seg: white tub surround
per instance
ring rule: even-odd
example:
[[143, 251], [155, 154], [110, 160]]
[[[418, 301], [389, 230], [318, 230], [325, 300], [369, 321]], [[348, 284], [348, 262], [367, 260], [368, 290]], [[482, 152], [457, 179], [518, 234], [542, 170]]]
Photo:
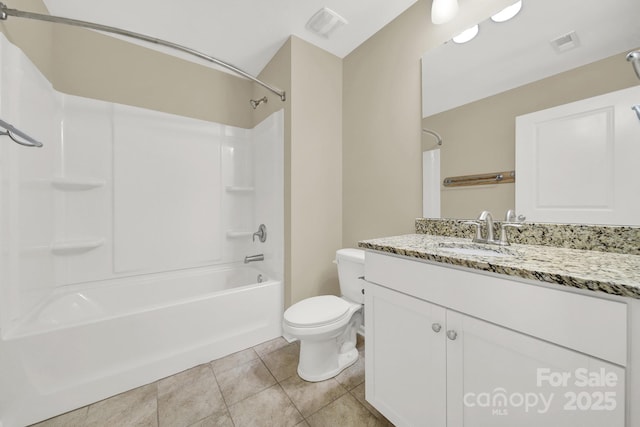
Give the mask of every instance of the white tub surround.
[[[0, 116], [45, 143], [43, 148], [28, 148], [0, 140], [0, 379], [0, 424], [11, 427], [33, 423], [161, 378], [281, 335], [284, 259], [283, 111], [276, 112], [250, 130], [56, 92], [25, 55], [0, 34]], [[268, 238], [264, 243], [251, 238], [262, 222], [268, 227]], [[264, 254], [264, 260], [244, 267], [245, 255]]]

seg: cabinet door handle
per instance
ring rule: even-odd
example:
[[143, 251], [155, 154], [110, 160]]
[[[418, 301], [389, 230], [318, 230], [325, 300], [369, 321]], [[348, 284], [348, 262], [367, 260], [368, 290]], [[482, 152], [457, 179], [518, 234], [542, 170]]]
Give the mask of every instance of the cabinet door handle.
[[437, 333], [440, 332], [441, 328], [442, 328], [441, 324], [437, 323], [433, 323], [432, 326], [432, 330]]
[[446, 334], [447, 334], [447, 337], [451, 340], [455, 340], [457, 337], [457, 332], [453, 330], [448, 330]]

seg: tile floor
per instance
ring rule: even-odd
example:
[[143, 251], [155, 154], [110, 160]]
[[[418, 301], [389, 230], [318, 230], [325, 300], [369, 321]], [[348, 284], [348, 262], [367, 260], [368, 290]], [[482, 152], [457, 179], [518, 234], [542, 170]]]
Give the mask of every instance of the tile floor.
[[114, 426], [205, 427], [221, 426], [228, 427], [292, 426], [329, 427], [391, 426], [393, 425], [364, 400], [364, 342], [359, 338], [358, 347], [360, 353], [358, 361], [335, 378], [316, 383], [304, 382], [296, 373], [299, 351], [299, 342], [289, 343], [281, 337], [191, 369], [34, 425], [38, 427]]

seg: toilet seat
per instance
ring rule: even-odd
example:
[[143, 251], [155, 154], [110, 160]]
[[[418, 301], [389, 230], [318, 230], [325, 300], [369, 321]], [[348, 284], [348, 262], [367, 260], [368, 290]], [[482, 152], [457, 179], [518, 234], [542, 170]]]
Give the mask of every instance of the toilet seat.
[[343, 299], [332, 295], [324, 295], [309, 298], [301, 301], [293, 305], [286, 310], [284, 314], [284, 319], [290, 326], [298, 328], [314, 328], [323, 326], [338, 322], [352, 315], [351, 311], [352, 305]]

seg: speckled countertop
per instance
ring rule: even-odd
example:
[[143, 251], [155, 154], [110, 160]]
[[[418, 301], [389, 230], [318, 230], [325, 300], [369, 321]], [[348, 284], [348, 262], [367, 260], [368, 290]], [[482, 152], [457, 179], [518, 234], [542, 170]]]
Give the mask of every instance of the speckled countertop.
[[[583, 250], [537, 245], [513, 244], [507, 247], [472, 244], [470, 239], [455, 237], [424, 234], [410, 234], [362, 241], [358, 245], [362, 248], [369, 249], [432, 261], [540, 281], [565, 286], [633, 298], [640, 299], [640, 255]], [[453, 253], [447, 246], [459, 246], [471, 248], [484, 247], [501, 253], [489, 256], [472, 254]]]

